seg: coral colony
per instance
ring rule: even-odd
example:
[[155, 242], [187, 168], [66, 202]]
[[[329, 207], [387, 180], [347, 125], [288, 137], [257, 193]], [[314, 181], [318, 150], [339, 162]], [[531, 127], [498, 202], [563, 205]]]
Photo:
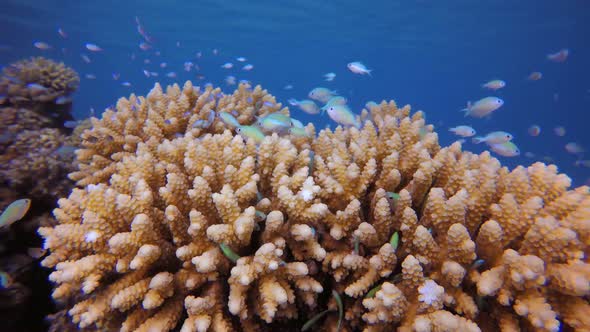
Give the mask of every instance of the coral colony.
[[568, 191], [570, 180], [553, 166], [539, 163], [509, 171], [487, 152], [478, 155], [463, 151], [459, 143], [441, 148], [431, 125], [426, 125], [422, 112], [411, 114], [409, 105], [399, 109], [393, 101], [370, 105], [357, 119], [362, 125], [323, 130], [316, 135], [313, 123], [303, 127], [307, 135], [292, 135], [290, 131], [265, 132], [259, 140], [244, 134], [259, 119], [276, 112], [288, 117], [290, 112], [263, 89], [241, 83], [233, 94], [222, 94], [219, 88], [198, 89], [188, 82], [165, 89], [157, 84], [146, 97], [121, 98], [83, 133], [81, 147], [76, 153], [79, 166], [69, 177], [78, 183], [67, 198], [60, 199], [54, 213], [59, 224], [38, 229], [50, 254], [41, 261], [43, 266], [54, 269], [49, 278], [55, 285], [52, 298], [66, 306], [57, 324], [73, 324], [90, 330], [155, 331], [258, 331], [288, 329], [335, 331], [442, 331], [519, 330], [558, 331], [560, 327], [576, 329], [590, 326], [590, 267], [587, 259], [590, 247], [590, 197], [587, 186]]

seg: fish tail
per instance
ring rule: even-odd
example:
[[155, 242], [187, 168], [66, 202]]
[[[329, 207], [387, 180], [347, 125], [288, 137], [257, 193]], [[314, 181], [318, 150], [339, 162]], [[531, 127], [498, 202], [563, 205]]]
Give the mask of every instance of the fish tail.
[[474, 137], [472, 140], [473, 143], [476, 144], [480, 144], [480, 143], [485, 141], [486, 140], [482, 137], [478, 136], [479, 137]]
[[471, 101], [468, 101], [467, 104], [466, 108], [465, 108], [460, 111], [465, 112], [464, 116], [466, 117], [469, 116], [470, 111], [472, 106]]
[[372, 73], [371, 75], [372, 70], [371, 68], [371, 70], [367, 70], [367, 74], [371, 77], [372, 77]]

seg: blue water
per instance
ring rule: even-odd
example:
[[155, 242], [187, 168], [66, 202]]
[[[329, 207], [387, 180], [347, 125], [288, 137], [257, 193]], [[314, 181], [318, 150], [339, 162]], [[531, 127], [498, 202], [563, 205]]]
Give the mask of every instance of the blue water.
[[[0, 2], [0, 65], [5, 65], [24, 57], [41, 55], [64, 62], [80, 73], [81, 85], [74, 97], [74, 114], [79, 119], [88, 117], [92, 107], [97, 115], [120, 97], [133, 93], [145, 95], [157, 81], [164, 85], [189, 79], [198, 84], [209, 82], [223, 87], [226, 93], [234, 89], [224, 84], [224, 76], [231, 75], [260, 84], [285, 104], [288, 98], [304, 99], [311, 88], [323, 86], [335, 89], [349, 100], [354, 111], [359, 112], [366, 102], [394, 99], [400, 104], [411, 104], [414, 110], [425, 110], [428, 122], [435, 125], [442, 145], [448, 145], [457, 139], [447, 128], [467, 123], [483, 134], [497, 129], [511, 132], [522, 153], [516, 158], [497, 156], [506, 166], [527, 165], [537, 160], [554, 162], [579, 185], [590, 182], [590, 169], [575, 166], [576, 159], [590, 159], [590, 154], [578, 156], [567, 153], [563, 147], [569, 142], [576, 142], [590, 150], [588, 127], [590, 115], [590, 2], [582, 0], [549, 1], [545, 0], [495, 1], [454, 0], [384, 1], [279, 1], [275, 0], [255, 1], [5, 1]], [[495, 78], [506, 80], [507, 86], [495, 93], [506, 102], [490, 119], [464, 118], [460, 111], [468, 101], [495, 94], [482, 89], [480, 84]], [[138, 46], [143, 39], [136, 31], [135, 16], [139, 17], [145, 29], [155, 39], [154, 50], [142, 51]], [[318, 129], [334, 123], [326, 116], [312, 116], [293, 110], [292, 114], [304, 122], [313, 121]], [[346, 63], [359, 60], [372, 70], [373, 77], [355, 75], [347, 70]], [[545, 56], [563, 48], [570, 49], [570, 56], [565, 63], [552, 63]], [[249, 72], [240, 71], [241, 64], [234, 59], [244, 55], [255, 68]], [[183, 70], [184, 61], [194, 61], [202, 70], [188, 73]], [[528, 136], [527, 128], [533, 124], [541, 125], [542, 133], [537, 137]], [[88, 42], [99, 44], [105, 51], [94, 54], [83, 47]], [[36, 41], [45, 41], [54, 47], [49, 50], [38, 50], [31, 45]], [[524, 79], [533, 71], [543, 72], [543, 79], [533, 82]], [[464, 149], [480, 153], [486, 146], [466, 143]], [[563, 126], [567, 132], [564, 137], [557, 137], [552, 130], [557, 126]], [[333, 82], [324, 82], [322, 75], [333, 71], [337, 76]], [[158, 78], [145, 78], [143, 69], [160, 72]], [[219, 68], [227, 61], [240, 65], [230, 70]], [[179, 76], [174, 79], [163, 76], [167, 71], [175, 71]], [[58, 27], [67, 32], [68, 39], [61, 38], [57, 32]], [[86, 53], [93, 61], [87, 65], [80, 56]], [[113, 81], [112, 72], [121, 73], [119, 81]], [[121, 81], [131, 81], [132, 87], [120, 86]], [[295, 87], [290, 92], [282, 88], [289, 83]], [[95, 81], [84, 78], [85, 74], [95, 74]], [[200, 60], [194, 57], [199, 50], [204, 54]], [[165, 70], [159, 67], [161, 61], [169, 64]], [[524, 152], [533, 152], [534, 158], [525, 157]], [[196, 74], [205, 76], [204, 80], [198, 81]], [[214, 49], [220, 50], [217, 56], [211, 54]]]

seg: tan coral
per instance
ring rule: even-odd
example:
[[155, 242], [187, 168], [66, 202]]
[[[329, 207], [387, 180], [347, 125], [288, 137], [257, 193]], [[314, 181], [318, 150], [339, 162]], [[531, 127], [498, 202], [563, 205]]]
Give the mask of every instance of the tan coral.
[[570, 181], [553, 167], [538, 163], [509, 171], [487, 152], [478, 155], [463, 151], [459, 142], [441, 149], [432, 126], [426, 124], [422, 111], [411, 115], [409, 105], [399, 109], [394, 102], [383, 102], [362, 112], [366, 124], [361, 128], [341, 128], [320, 131], [317, 137], [300, 138], [270, 132], [260, 143], [242, 137], [213, 113], [234, 113], [240, 125], [251, 125], [257, 117], [276, 112], [290, 113], [262, 88], [241, 84], [235, 92], [227, 95], [212, 87], [201, 89], [188, 82], [184, 86], [156, 87], [145, 97], [122, 98], [82, 135], [82, 149], [77, 151], [79, 168], [69, 176], [79, 185], [54, 213], [60, 224], [38, 230], [51, 253], [41, 264], [57, 269], [51, 276], [56, 283], [55, 298], [74, 300], [68, 314], [78, 326], [90, 329], [149, 329], [193, 331], [249, 331], [290, 328], [326, 311], [313, 329], [336, 330], [339, 318], [336, 292], [344, 304], [341, 328], [351, 331], [429, 331], [480, 330], [476, 324], [486, 320], [486, 328], [509, 330], [522, 325], [552, 331], [559, 327], [586, 328], [585, 305], [572, 306], [588, 297], [589, 212], [590, 202], [587, 186], [568, 191]]
[[[62, 63], [58, 63], [42, 57], [32, 57], [32, 58], [16, 62], [4, 68], [0, 80], [0, 94], [6, 95], [10, 102], [17, 105], [52, 101], [61, 96], [67, 96], [74, 92], [78, 87], [79, 83], [79, 78], [76, 72]], [[31, 88], [28, 84], [38, 84], [43, 88]]]

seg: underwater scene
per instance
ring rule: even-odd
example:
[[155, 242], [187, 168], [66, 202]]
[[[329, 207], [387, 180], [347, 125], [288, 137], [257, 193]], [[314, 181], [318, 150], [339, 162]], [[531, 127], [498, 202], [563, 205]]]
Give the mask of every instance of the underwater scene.
[[0, 331], [256, 331], [419, 331], [590, 331], [590, 113], [590, 3], [584, 0], [314, 1], [309, 0], [97, 1], [61, 1], [1, 0], [0, 15]]

